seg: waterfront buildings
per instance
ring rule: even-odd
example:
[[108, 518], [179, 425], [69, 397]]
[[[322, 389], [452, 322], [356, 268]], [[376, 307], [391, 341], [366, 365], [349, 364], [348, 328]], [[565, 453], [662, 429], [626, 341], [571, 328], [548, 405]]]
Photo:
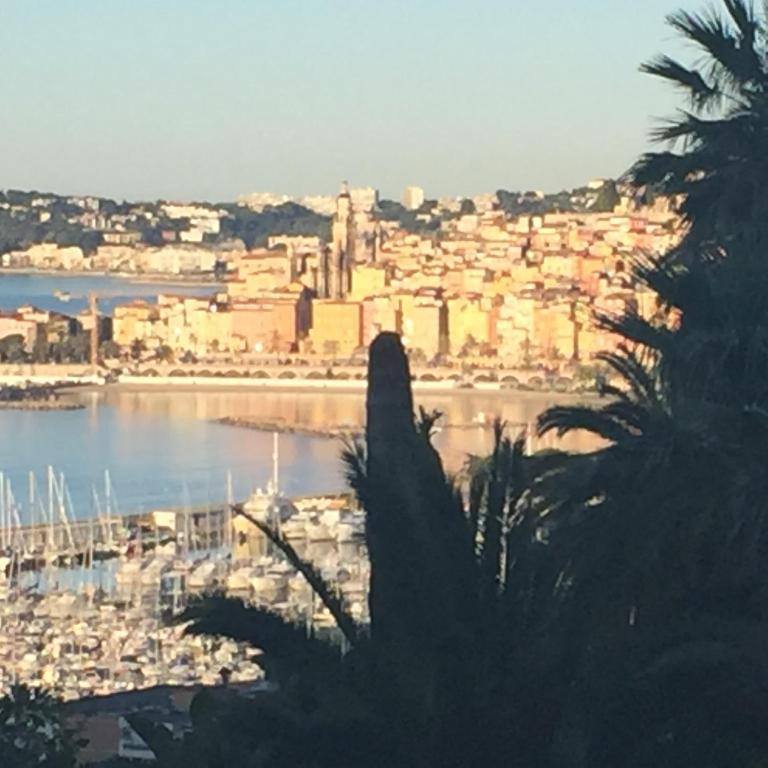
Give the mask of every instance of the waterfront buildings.
[[[617, 313], [631, 308], [648, 317], [656, 311], [654, 297], [633, 279], [629, 264], [639, 253], [663, 253], [678, 240], [682, 228], [668, 205], [638, 206], [619, 213], [582, 212], [509, 217], [496, 209], [447, 217], [437, 231], [421, 234], [377, 226], [374, 211], [356, 211], [353, 192], [345, 188], [338, 196], [329, 244], [314, 238], [286, 236], [273, 238], [269, 247], [234, 254], [224, 298], [197, 315], [194, 351], [203, 355], [216, 341], [217, 350], [254, 350], [347, 358], [382, 330], [400, 331], [412, 352], [426, 359], [485, 360], [501, 368], [544, 363], [558, 366], [589, 362], [597, 352], [610, 347], [615, 341], [592, 320], [595, 312]], [[161, 333], [145, 324], [148, 307], [123, 308], [115, 315], [116, 339], [124, 345], [135, 332], [150, 344], [167, 343], [180, 353], [189, 348], [191, 337], [182, 330], [192, 322], [187, 318], [174, 333]], [[374, 197], [360, 194], [364, 206], [372, 204]]]
[[[86, 257], [81, 248], [44, 243], [4, 254], [3, 263], [23, 267], [117, 270], [137, 274], [219, 275], [223, 287], [204, 300], [166, 294], [155, 304], [136, 302], [117, 307], [114, 316], [114, 339], [126, 355], [132, 349], [149, 354], [162, 348], [164, 357], [236, 356], [242, 353], [299, 354], [326, 360], [351, 356], [382, 330], [399, 331], [413, 354], [428, 362], [436, 359], [501, 368], [541, 365], [558, 368], [590, 363], [598, 351], [609, 349], [616, 341], [593, 321], [596, 312], [618, 313], [631, 308], [647, 318], [656, 311], [654, 297], [634, 280], [630, 264], [638, 255], [663, 253], [676, 243], [684, 231], [670, 201], [661, 199], [649, 206], [624, 194], [613, 211], [593, 210], [604, 181], [595, 180], [573, 195], [575, 211], [507, 214], [510, 193], [437, 203], [432, 212], [422, 212], [424, 192], [409, 186], [402, 197], [410, 219], [393, 219], [373, 188], [343, 188], [334, 200], [327, 237], [287, 232], [270, 234], [263, 246], [246, 247], [242, 240], [223, 238], [229, 210], [207, 205], [172, 203], [108, 215], [106, 209], [84, 200], [82, 217], [105, 228], [103, 242]], [[145, 216], [170, 237], [163, 245], [129, 242], [131, 217]], [[31, 333], [22, 317], [0, 318], [2, 336], [18, 331], [28, 342]], [[256, 210], [270, 210], [287, 202], [280, 196], [254, 196], [248, 201]], [[544, 195], [527, 192], [511, 201], [520, 208], [543, 205]]]

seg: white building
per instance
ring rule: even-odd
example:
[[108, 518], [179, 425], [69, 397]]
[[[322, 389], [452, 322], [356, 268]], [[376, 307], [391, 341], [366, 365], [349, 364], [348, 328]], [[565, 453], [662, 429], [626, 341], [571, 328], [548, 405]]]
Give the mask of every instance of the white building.
[[292, 201], [294, 199], [287, 195], [264, 192], [255, 192], [239, 196], [237, 200], [238, 204], [243, 205], [257, 212], [261, 212], [266, 208], [270, 206], [278, 206]]
[[327, 216], [332, 216], [336, 210], [336, 200], [335, 196], [311, 195], [298, 198], [297, 203], [319, 214]]
[[415, 210], [421, 207], [425, 199], [425, 194], [423, 189], [417, 186], [407, 186], [403, 192], [402, 201], [403, 206], [409, 210]]
[[372, 211], [378, 205], [378, 191], [370, 187], [350, 189], [349, 193], [354, 211], [359, 213]]

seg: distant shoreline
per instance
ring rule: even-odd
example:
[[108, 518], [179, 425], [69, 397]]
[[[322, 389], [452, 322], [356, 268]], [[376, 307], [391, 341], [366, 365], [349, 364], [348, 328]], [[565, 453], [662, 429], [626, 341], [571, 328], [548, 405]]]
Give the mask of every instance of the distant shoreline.
[[[364, 431], [364, 424], [314, 426], [306, 424], [291, 424], [284, 421], [264, 419], [259, 417], [238, 416], [215, 418], [212, 422], [220, 425], [273, 433], [294, 435], [327, 439], [336, 439], [353, 437], [360, 434]], [[492, 419], [468, 423], [438, 423], [439, 430], [491, 430], [495, 424]]]
[[213, 275], [209, 277], [198, 275], [175, 275], [164, 273], [136, 273], [90, 270], [70, 270], [0, 267], [0, 275], [39, 277], [78, 278], [89, 277], [112, 278], [135, 284], [162, 284], [197, 287], [210, 287], [214, 289], [220, 285]]
[[307, 425], [294, 425], [283, 422], [266, 420], [247, 417], [226, 417], [214, 419], [213, 422], [221, 425], [255, 430], [260, 431], [330, 439], [335, 439], [353, 435], [360, 432], [363, 427], [350, 425], [319, 427], [314, 427]]
[[73, 411], [85, 409], [85, 404], [75, 402], [58, 400], [52, 401], [18, 400], [20, 401], [0, 401], [0, 411], [6, 411], [10, 410], [43, 412], [64, 411]]
[[[158, 381], [158, 377], [135, 377], [129, 380], [119, 381], [101, 385], [88, 384], [78, 387], [77, 392], [94, 392], [105, 391], [145, 393], [212, 392], [286, 393], [291, 394], [347, 394], [362, 396], [367, 392], [367, 382], [342, 380], [293, 380], [267, 381], [260, 379], [250, 379], [219, 377], [178, 377], [174, 382], [166, 379]], [[551, 390], [500, 388], [486, 386], [469, 388], [415, 381], [411, 383], [415, 396], [478, 396], [503, 397], [522, 399], [542, 398], [569, 401], [592, 402], [599, 399], [595, 392], [563, 392]]]

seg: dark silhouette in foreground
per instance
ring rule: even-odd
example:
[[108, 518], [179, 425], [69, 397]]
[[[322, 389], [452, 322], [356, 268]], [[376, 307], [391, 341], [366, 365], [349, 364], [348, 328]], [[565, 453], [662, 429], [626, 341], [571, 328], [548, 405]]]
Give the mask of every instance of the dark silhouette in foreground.
[[465, 488], [447, 476], [430, 440], [435, 414], [414, 415], [407, 360], [397, 337], [385, 333], [371, 345], [365, 441], [350, 445], [345, 456], [350, 482], [366, 512], [366, 538], [371, 561], [370, 627], [356, 626], [337, 593], [273, 531], [264, 531], [306, 577], [334, 616], [348, 653], [267, 612], [219, 597], [191, 607], [192, 632], [225, 634], [263, 649], [265, 667], [280, 689], [249, 702], [228, 691], [200, 695], [192, 734], [180, 744], [143, 728], [164, 766], [463, 766], [756, 766], [768, 764], [768, 332], [768, 159], [768, 27], [746, 0], [723, 0], [723, 15], [676, 13], [669, 21], [706, 55], [700, 70], [663, 58], [645, 68], [685, 88], [692, 104], [658, 137], [665, 140], [685, 139], [681, 150], [648, 155], [633, 169], [634, 182], [685, 195], [682, 211], [691, 229], [681, 245], [663, 258], [639, 260], [634, 271], [660, 296], [660, 314], [649, 321], [633, 313], [599, 320], [625, 340], [618, 352], [603, 357], [615, 372], [599, 407], [552, 408], [539, 419], [540, 431], [589, 430], [605, 440], [605, 448], [585, 456], [554, 452], [530, 457], [498, 427], [493, 455], [473, 462]]

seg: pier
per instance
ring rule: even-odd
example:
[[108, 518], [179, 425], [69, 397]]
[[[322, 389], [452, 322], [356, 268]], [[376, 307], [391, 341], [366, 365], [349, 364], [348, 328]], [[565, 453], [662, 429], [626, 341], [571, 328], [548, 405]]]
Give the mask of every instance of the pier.
[[109, 474], [105, 472], [105, 488], [104, 499], [93, 489], [93, 508], [89, 516], [76, 515], [63, 474], [58, 475], [49, 467], [46, 479], [46, 492], [41, 495], [37, 479], [32, 472], [29, 476], [28, 501], [24, 504], [18, 502], [9, 480], [0, 472], [0, 569], [4, 567], [8, 577], [15, 571], [33, 571], [51, 567], [77, 567], [132, 554], [144, 554], [172, 541], [183, 554], [221, 549], [231, 544], [231, 512], [233, 499], [205, 505], [164, 508], [147, 512], [120, 512], [116, 509]]

